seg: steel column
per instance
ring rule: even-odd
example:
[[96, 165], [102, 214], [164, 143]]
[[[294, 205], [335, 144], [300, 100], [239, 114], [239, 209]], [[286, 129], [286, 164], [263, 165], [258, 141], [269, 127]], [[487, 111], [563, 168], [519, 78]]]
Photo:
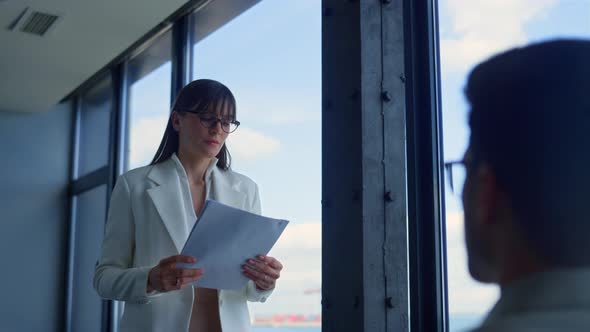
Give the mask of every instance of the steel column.
[[406, 140], [404, 66], [404, 14], [401, 1], [382, 1], [370, 0], [348, 1], [324, 0], [322, 41], [323, 101], [322, 123], [323, 165], [322, 173], [323, 261], [322, 293], [323, 330], [328, 331], [409, 331], [408, 265], [406, 189]]

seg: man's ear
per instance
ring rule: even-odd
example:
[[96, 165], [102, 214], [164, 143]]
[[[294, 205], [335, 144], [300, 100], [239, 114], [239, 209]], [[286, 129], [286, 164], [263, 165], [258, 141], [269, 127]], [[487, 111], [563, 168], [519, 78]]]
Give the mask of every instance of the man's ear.
[[489, 165], [484, 163], [478, 167], [476, 176], [477, 186], [476, 184], [477, 196], [477, 205], [483, 223], [490, 225], [497, 221], [498, 205], [502, 194], [498, 185], [497, 178], [494, 172]]

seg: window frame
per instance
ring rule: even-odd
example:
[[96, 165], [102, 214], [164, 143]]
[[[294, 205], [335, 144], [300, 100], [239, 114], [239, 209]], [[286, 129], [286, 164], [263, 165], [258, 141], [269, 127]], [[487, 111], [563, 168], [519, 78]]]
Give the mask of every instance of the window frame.
[[[444, 215], [444, 177], [442, 147], [442, 126], [440, 106], [440, 88], [437, 22], [437, 2], [433, 0], [415, 2], [398, 0], [381, 2], [381, 11], [387, 16], [392, 5], [403, 5], [404, 41], [401, 47], [405, 60], [405, 72], [398, 78], [405, 82], [405, 89], [388, 91], [394, 95], [404, 95], [406, 100], [405, 122], [407, 137], [406, 149], [407, 215], [407, 243], [408, 257], [406, 269], [408, 277], [409, 325], [405, 331], [448, 331], [448, 317]], [[68, 259], [65, 278], [65, 331], [71, 331], [72, 303], [73, 258], [75, 253], [75, 237], [74, 224], [77, 211], [76, 196], [105, 183], [112, 190], [118, 176], [126, 169], [125, 146], [128, 135], [128, 105], [129, 99], [127, 62], [157, 41], [159, 35], [172, 28], [172, 68], [171, 105], [180, 89], [192, 79], [193, 57], [192, 50], [195, 39], [193, 13], [210, 4], [210, 0], [189, 1], [189, 2], [149, 32], [64, 99], [73, 100], [75, 118], [72, 139], [71, 181], [68, 195], [70, 199], [69, 216], [67, 225], [68, 241], [66, 252]], [[110, 75], [113, 89], [113, 99], [109, 133], [109, 162], [94, 172], [78, 178], [80, 133], [81, 95], [95, 84], [102, 75]], [[115, 301], [103, 300], [102, 331], [109, 332], [118, 331], [118, 319], [120, 315], [120, 305]], [[323, 269], [327, 262], [336, 261], [337, 252], [326, 252], [322, 249]], [[329, 6], [330, 0], [323, 0], [323, 18], [336, 15]], [[239, 7], [239, 0], [225, 0], [221, 2]], [[330, 199], [322, 199], [323, 210], [331, 204]], [[324, 319], [332, 313], [323, 309]], [[107, 211], [111, 190], [107, 190]], [[385, 103], [388, 95], [382, 92], [381, 97]], [[323, 116], [329, 106], [325, 103], [322, 110]], [[341, 94], [341, 98], [352, 98], [350, 94]], [[323, 308], [330, 307], [329, 303], [323, 301]], [[352, 2], [338, 6], [352, 6]], [[322, 159], [327, 153], [325, 149], [322, 153]], [[358, 296], [369, 294], [364, 291]]]
[[[76, 196], [103, 185], [108, 185], [105, 210], [107, 212], [111, 193], [117, 179], [127, 168], [125, 150], [129, 135], [128, 125], [129, 121], [129, 83], [128, 62], [156, 43], [161, 35], [172, 29], [171, 62], [171, 93], [170, 104], [172, 104], [180, 89], [190, 81], [192, 72], [192, 46], [195, 34], [191, 31], [191, 20], [192, 14], [208, 5], [212, 0], [196, 0], [187, 3], [150, 31], [115, 59], [109, 63], [62, 100], [72, 100], [75, 117], [72, 126], [70, 180], [68, 191], [69, 205], [69, 212], [66, 229], [68, 241], [65, 248], [67, 260], [64, 281], [64, 331], [72, 332], [72, 319], [74, 312], [72, 307], [73, 297], [73, 274], [75, 270], [74, 261], [76, 236], [75, 231], [75, 219], [77, 212]], [[104, 134], [109, 136], [108, 162], [103, 166], [79, 178], [79, 155], [82, 116], [81, 97], [106, 77], [110, 77], [113, 91], [109, 131]], [[101, 332], [117, 332], [122, 306], [118, 301], [103, 300]], [[239, 0], [223, 0], [224, 5], [239, 9], [243, 7]], [[260, 1], [255, 0], [252, 5]]]
[[411, 319], [412, 331], [449, 331], [448, 312], [445, 215], [444, 178], [444, 159], [442, 145], [442, 117], [440, 98], [440, 77], [438, 19], [438, 1], [432, 0], [415, 2], [411, 1], [407, 2], [406, 17], [409, 22], [406, 27], [406, 36], [408, 43], [406, 47], [407, 59], [406, 65], [409, 107], [407, 116], [408, 144], [408, 176], [410, 256]]

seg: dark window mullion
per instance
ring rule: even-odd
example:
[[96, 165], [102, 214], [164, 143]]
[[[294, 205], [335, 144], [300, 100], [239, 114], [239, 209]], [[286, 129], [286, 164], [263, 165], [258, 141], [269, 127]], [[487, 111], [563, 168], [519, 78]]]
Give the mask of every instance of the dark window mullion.
[[125, 160], [126, 138], [128, 131], [127, 125], [128, 121], [128, 100], [128, 82], [127, 63], [125, 62], [115, 67], [112, 72], [113, 74], [113, 82], [115, 91], [114, 100], [116, 105], [113, 110], [114, 114], [114, 119], [112, 119], [112, 123], [114, 130], [112, 134], [114, 138], [111, 143], [115, 152], [111, 157], [113, 166], [110, 190], [112, 189], [118, 176], [124, 173], [127, 166]]
[[172, 29], [172, 59], [171, 100], [171, 106], [174, 101], [178, 93], [183, 86], [188, 83], [190, 75], [190, 45], [189, 34], [190, 36], [189, 27], [189, 15], [185, 15], [176, 21]]
[[186, 35], [187, 49], [185, 53], [185, 59], [184, 63], [186, 67], [185, 70], [186, 79], [184, 83], [185, 85], [189, 83], [193, 80], [194, 66], [193, 59], [194, 61], [194, 56], [193, 51], [194, 53], [195, 37], [195, 32], [193, 28], [194, 26], [194, 16], [192, 13], [186, 16]]
[[[122, 138], [123, 134], [121, 127], [124, 123], [126, 89], [124, 80], [125, 76], [124, 65], [120, 64], [111, 68], [111, 76], [113, 96], [109, 130], [109, 152], [107, 181], [106, 200], [106, 204], [105, 209], [108, 209], [110, 201], [111, 192], [114, 187], [117, 177], [122, 173], [121, 168], [123, 161], [121, 154], [124, 149]], [[102, 331], [109, 332], [114, 332], [118, 331], [118, 307], [115, 301], [111, 300], [103, 300], [102, 325]]]
[[100, 168], [72, 182], [70, 186], [70, 195], [75, 196], [79, 195], [84, 192], [93, 189], [98, 186], [105, 184], [109, 184], [110, 172], [110, 168], [108, 165]]
[[410, 294], [412, 331], [448, 331], [446, 288], [446, 274], [445, 235], [443, 222], [444, 210], [444, 199], [442, 185], [442, 150], [440, 145], [441, 129], [439, 101], [438, 48], [436, 18], [437, 10], [435, 1], [409, 2], [405, 12], [410, 23], [406, 32], [408, 43], [407, 61], [408, 111], [407, 119], [408, 143], [408, 206], [410, 249]]
[[[75, 319], [73, 306], [75, 298], [75, 275], [77, 267], [76, 264], [76, 255], [78, 251], [76, 244], [78, 240], [78, 207], [78, 197], [87, 192], [104, 185], [109, 185], [112, 171], [112, 165], [110, 165], [111, 156], [114, 152], [112, 142], [114, 129], [111, 123], [114, 116], [114, 110], [110, 108], [108, 122], [109, 128], [106, 132], [97, 134], [106, 136], [106, 144], [108, 144], [106, 151], [106, 156], [107, 164], [89, 173], [85, 173], [80, 178], [80, 171], [87, 172], [87, 170], [82, 170], [81, 158], [84, 158], [83, 149], [88, 149], [92, 147], [83, 144], [82, 138], [87, 136], [86, 128], [82, 128], [83, 121], [83, 117], [88, 115], [83, 112], [90, 112], [85, 106], [85, 93], [76, 96], [76, 114], [73, 132], [72, 149], [72, 172], [71, 181], [69, 187], [69, 194], [71, 202], [70, 215], [68, 227], [68, 235], [69, 233], [67, 254], [68, 260], [66, 282], [66, 288], [65, 331], [72, 331], [74, 328], [73, 324]], [[109, 305], [107, 301], [103, 301], [100, 314], [101, 316], [101, 331], [106, 332], [110, 332], [109, 321]], [[111, 101], [111, 108], [116, 107]], [[102, 207], [106, 210], [107, 206], [106, 204]]]
[[[68, 237], [68, 241], [66, 245], [66, 268], [64, 281], [65, 289], [64, 327], [63, 331], [70, 332], [71, 330], [73, 291], [74, 256], [75, 244], [75, 229], [74, 224], [76, 213], [76, 198], [71, 192], [69, 195], [69, 213], [66, 232]], [[71, 144], [71, 153], [70, 184], [73, 183], [78, 175], [79, 163], [80, 130], [81, 116], [81, 98], [79, 95], [72, 98], [73, 102], [73, 107], [74, 117]]]

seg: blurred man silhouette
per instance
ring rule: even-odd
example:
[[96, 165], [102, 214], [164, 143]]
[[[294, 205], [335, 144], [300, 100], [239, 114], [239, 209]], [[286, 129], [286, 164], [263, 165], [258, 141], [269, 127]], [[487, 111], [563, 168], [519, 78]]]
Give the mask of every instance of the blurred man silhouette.
[[465, 93], [471, 108], [469, 123], [471, 131], [469, 146], [463, 161], [466, 171], [463, 199], [465, 215], [465, 229], [469, 269], [472, 276], [479, 281], [500, 284], [501, 298], [477, 331], [590, 331], [590, 40], [555, 40], [514, 49], [495, 56], [475, 67], [469, 77]]

